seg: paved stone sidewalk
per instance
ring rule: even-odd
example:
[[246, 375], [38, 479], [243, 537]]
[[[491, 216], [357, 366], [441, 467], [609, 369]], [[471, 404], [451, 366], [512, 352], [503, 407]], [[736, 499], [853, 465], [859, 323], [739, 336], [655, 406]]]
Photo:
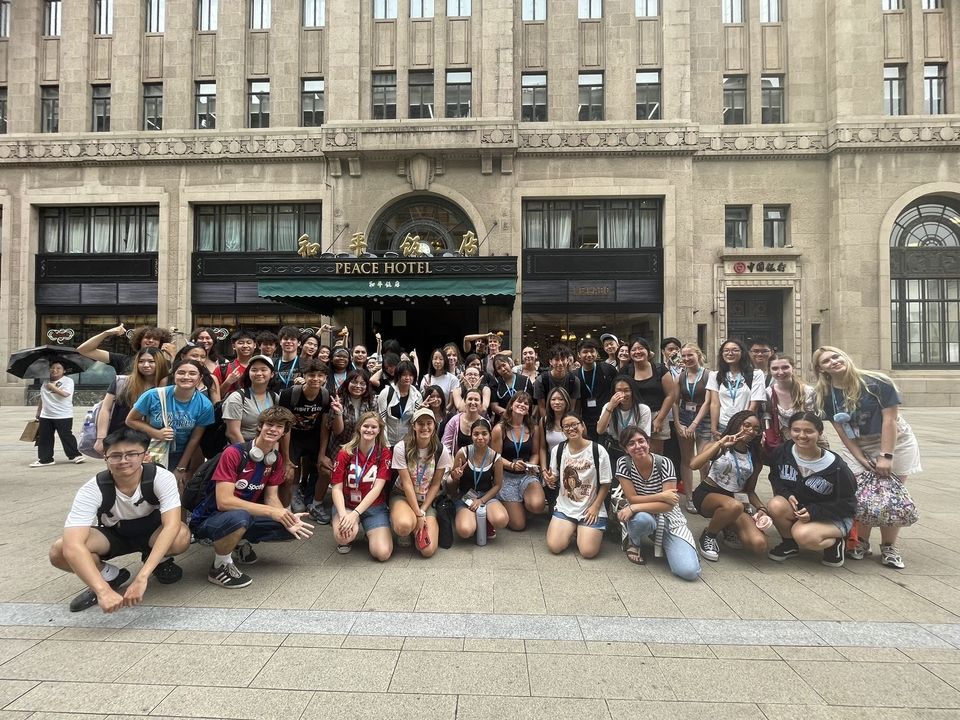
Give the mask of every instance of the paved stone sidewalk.
[[376, 564], [359, 549], [339, 556], [325, 527], [308, 543], [259, 546], [260, 562], [248, 569], [255, 583], [242, 591], [222, 591], [204, 580], [211, 550], [194, 546], [183, 559], [184, 581], [172, 586], [150, 586], [143, 606], [107, 617], [95, 609], [71, 615], [65, 604], [81, 587], [77, 580], [50, 567], [45, 558], [77, 487], [99, 467], [94, 463], [28, 470], [34, 448], [16, 441], [30, 408], [1, 408], [0, 419], [0, 518], [7, 530], [0, 539], [0, 719], [33, 717], [392, 718], [673, 718], [860, 719], [880, 709], [885, 719], [960, 718], [960, 551], [954, 539], [960, 518], [960, 492], [951, 472], [958, 454], [943, 429], [960, 427], [960, 410], [907, 410], [920, 441], [926, 472], [909, 483], [922, 511], [921, 523], [903, 532], [901, 545], [908, 568], [900, 573], [881, 567], [876, 558], [825, 569], [813, 554], [781, 565], [722, 547], [720, 563], [704, 563], [703, 579], [691, 584], [671, 576], [660, 559], [640, 568], [629, 564], [611, 540], [595, 561], [546, 552], [543, 520], [521, 534], [503, 532], [486, 548], [460, 544], [425, 562], [403, 548], [385, 565]]

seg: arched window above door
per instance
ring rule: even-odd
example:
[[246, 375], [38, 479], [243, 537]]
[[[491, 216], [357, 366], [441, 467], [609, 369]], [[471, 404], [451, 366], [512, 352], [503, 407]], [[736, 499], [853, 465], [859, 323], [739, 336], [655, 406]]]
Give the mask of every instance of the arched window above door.
[[370, 252], [379, 255], [389, 252], [403, 254], [401, 245], [408, 236], [419, 237], [420, 254], [427, 256], [441, 256], [445, 253], [456, 253], [459, 249], [464, 235], [468, 232], [476, 233], [475, 227], [461, 208], [447, 199], [432, 195], [419, 195], [405, 198], [389, 206], [375, 219], [367, 236], [367, 247]]

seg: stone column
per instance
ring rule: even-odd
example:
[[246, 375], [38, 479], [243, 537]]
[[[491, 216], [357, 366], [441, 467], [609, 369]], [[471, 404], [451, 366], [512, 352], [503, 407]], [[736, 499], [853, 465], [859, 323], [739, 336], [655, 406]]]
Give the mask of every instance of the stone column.
[[607, 121], [630, 122], [636, 119], [636, 87], [635, 78], [638, 50], [636, 11], [634, 0], [608, 0], [604, 4], [604, 18], [603, 25], [605, 62], [604, 66], [605, 100], [604, 116]]
[[70, 133], [87, 132], [92, 130], [89, 74], [89, 48], [92, 26], [92, 3], [82, 2], [64, 2], [62, 6], [62, 33], [60, 41], [61, 74], [60, 91], [60, 131]]
[[117, 131], [128, 131], [137, 130], [142, 127], [142, 86], [141, 81], [142, 45], [144, 22], [144, 3], [137, 0], [115, 0], [113, 26], [111, 81], [112, 85], [111, 96], [112, 110], [111, 129]]
[[193, 67], [194, 39], [197, 22], [197, 8], [195, 0], [166, 0], [167, 15], [164, 42], [164, 68], [163, 73], [164, 107], [163, 130], [184, 130], [193, 128], [194, 96]]
[[514, 97], [514, 44], [515, 36], [513, 3], [509, 0], [486, 0], [482, 3], [474, 2], [472, 6], [474, 15], [472, 21], [479, 30], [479, 42], [476, 43], [477, 30], [474, 31], [474, 81], [480, 91], [473, 96], [479, 98], [479, 106], [474, 113], [476, 117], [513, 119], [514, 115], [513, 101]]
[[296, 127], [300, 125], [299, 115], [300, 93], [300, 29], [302, 1], [298, 2], [273, 2], [270, 36], [269, 55], [271, 127]]
[[40, 95], [38, 83], [41, 77], [40, 65], [43, 61], [40, 52], [41, 42], [40, 38], [43, 12], [41, 3], [22, 2], [10, 4], [10, 22], [11, 34], [8, 43], [8, 133], [29, 133], [39, 131], [40, 125], [39, 115]]
[[[370, 63], [369, 54], [361, 54], [361, 35], [369, 36], [372, 25], [372, 3], [360, 3], [361, 11], [357, 12], [357, 2], [353, 0], [327, 0], [329, 26], [327, 35], [328, 49], [328, 70], [326, 74], [326, 122], [355, 122], [370, 115], [369, 92], [364, 96], [363, 89], [370, 90]], [[362, 110], [362, 100], [365, 96], [367, 103], [366, 111]]]
[[571, 2], [549, 4], [547, 17], [548, 31], [547, 54], [547, 67], [551, 69], [548, 75], [548, 118], [551, 123], [576, 121], [578, 117], [579, 25], [577, 17], [577, 3]]
[[219, 2], [220, 10], [217, 49], [217, 94], [216, 101], [218, 130], [232, 130], [246, 127], [246, 93], [245, 56], [247, 29], [247, 2]]
[[662, 49], [661, 92], [661, 117], [665, 120], [682, 121], [691, 119], [691, 25], [690, 0], [675, 0], [675, 2], [661, 4], [663, 35]]

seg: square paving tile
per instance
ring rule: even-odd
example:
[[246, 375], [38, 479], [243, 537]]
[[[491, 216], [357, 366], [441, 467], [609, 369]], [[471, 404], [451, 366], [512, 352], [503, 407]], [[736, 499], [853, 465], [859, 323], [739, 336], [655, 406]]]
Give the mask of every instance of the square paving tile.
[[15, 700], [36, 685], [36, 682], [15, 680], [0, 680], [0, 708], [4, 707]]
[[608, 655], [527, 655], [532, 695], [550, 698], [592, 698], [613, 699], [617, 698], [638, 700], [659, 699], [675, 700], [676, 696], [653, 658], [632, 657], [625, 663], [623, 657]]
[[[611, 720], [611, 715], [602, 699], [543, 698], [509, 697], [461, 694], [458, 699], [457, 710], [457, 717], [472, 720], [480, 718], [521, 718], [527, 720]], [[627, 717], [636, 717], [633, 711]]]
[[354, 720], [453, 720], [457, 715], [457, 697], [453, 695], [401, 694], [384, 693], [333, 692], [315, 692], [299, 720], [328, 720], [332, 717], [348, 718]]
[[511, 653], [404, 651], [400, 655], [389, 688], [391, 693], [414, 693], [459, 694], [473, 692], [482, 692], [482, 688], [494, 688], [498, 694], [528, 696], [530, 692], [525, 656]]
[[45, 640], [0, 666], [0, 677], [14, 679], [91, 682], [111, 682], [141, 659], [155, 649], [155, 645], [132, 643], [108, 643], [101, 642]]
[[277, 650], [252, 682], [251, 687], [310, 690], [338, 690], [351, 691], [360, 686], [372, 692], [386, 692], [399, 654], [395, 651], [357, 650], [325, 648], [303, 648], [283, 646]]
[[901, 663], [851, 663], [791, 661], [790, 665], [830, 705], [893, 707], [913, 707], [960, 708], [960, 692], [920, 665]]
[[238, 648], [218, 645], [208, 646], [199, 646], [176, 644], [162, 644], [119, 677], [119, 682], [180, 685], [198, 685], [228, 687], [242, 687], [248, 685], [274, 653], [273, 648], [255, 647]]
[[673, 702], [649, 702], [637, 703], [621, 700], [611, 700], [607, 703], [613, 718], [630, 718], [630, 720], [663, 720], [667, 717], [671, 720], [703, 720], [707, 717], [711, 720], [766, 720], [765, 716], [755, 704], [745, 703], [725, 703], [687, 702], [683, 701]]
[[678, 697], [688, 701], [716, 702], [791, 703], [817, 704], [822, 702], [813, 689], [802, 680], [786, 662], [761, 660], [721, 660], [660, 658], [655, 661]]

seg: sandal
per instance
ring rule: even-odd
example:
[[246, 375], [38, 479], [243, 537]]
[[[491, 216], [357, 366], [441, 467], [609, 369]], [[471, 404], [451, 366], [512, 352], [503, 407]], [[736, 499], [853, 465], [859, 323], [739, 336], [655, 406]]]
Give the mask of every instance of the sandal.
[[644, 565], [645, 561], [638, 547], [632, 546], [627, 548], [626, 553], [627, 559], [632, 563], [638, 565]]

